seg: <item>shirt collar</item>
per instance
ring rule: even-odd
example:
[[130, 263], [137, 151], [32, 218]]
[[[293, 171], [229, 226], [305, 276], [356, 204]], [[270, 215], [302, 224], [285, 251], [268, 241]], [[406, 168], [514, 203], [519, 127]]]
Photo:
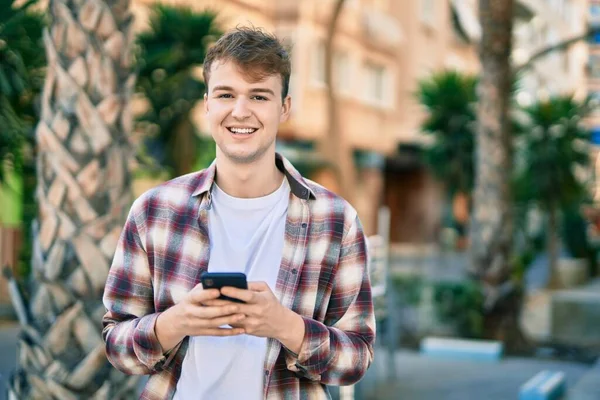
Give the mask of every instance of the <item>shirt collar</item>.
[[[286, 177], [290, 186], [292, 194], [301, 199], [309, 200], [310, 198], [315, 199], [316, 197], [314, 191], [310, 188], [302, 176], [286, 158], [279, 153], [275, 152], [275, 164], [277, 167]], [[200, 173], [199, 182], [196, 188], [192, 194], [192, 196], [197, 196], [209, 192], [214, 182], [216, 167], [216, 159], [211, 164], [211, 165]]]

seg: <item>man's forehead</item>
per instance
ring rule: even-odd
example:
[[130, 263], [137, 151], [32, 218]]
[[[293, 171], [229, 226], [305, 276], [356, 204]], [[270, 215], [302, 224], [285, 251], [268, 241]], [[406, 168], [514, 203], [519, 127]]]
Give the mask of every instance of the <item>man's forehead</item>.
[[269, 74], [262, 66], [246, 66], [227, 60], [215, 62], [211, 68], [210, 75], [210, 82], [211, 86], [222, 85], [226, 85], [230, 86], [234, 83], [244, 83], [254, 87], [262, 86], [281, 85], [281, 76], [277, 73]]

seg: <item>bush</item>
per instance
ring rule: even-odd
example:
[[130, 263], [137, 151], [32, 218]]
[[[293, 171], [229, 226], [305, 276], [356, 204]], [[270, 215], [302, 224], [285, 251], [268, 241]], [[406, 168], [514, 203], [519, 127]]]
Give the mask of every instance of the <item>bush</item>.
[[[393, 287], [400, 296], [404, 306], [416, 308], [422, 306], [424, 301], [423, 294], [426, 287], [431, 287], [434, 319], [442, 325], [449, 326], [455, 335], [467, 338], [481, 338], [483, 333], [483, 295], [478, 283], [469, 280], [455, 281], [440, 281], [434, 280], [428, 281], [421, 277], [412, 275], [413, 276], [397, 276], [393, 278]], [[423, 332], [427, 334], [436, 332]]]
[[452, 325], [461, 337], [474, 338], [478, 338], [482, 336], [483, 332], [483, 295], [478, 284], [471, 281], [461, 281], [457, 282], [437, 282], [433, 284], [436, 314], [441, 321]]

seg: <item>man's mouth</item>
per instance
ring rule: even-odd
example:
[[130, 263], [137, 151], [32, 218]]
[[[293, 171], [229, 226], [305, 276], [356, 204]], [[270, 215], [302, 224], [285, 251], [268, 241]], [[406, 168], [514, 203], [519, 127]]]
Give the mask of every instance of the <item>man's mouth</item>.
[[244, 134], [246, 135], [251, 134], [257, 131], [257, 129], [255, 128], [244, 128], [228, 127], [227, 129], [231, 132], [235, 134]]

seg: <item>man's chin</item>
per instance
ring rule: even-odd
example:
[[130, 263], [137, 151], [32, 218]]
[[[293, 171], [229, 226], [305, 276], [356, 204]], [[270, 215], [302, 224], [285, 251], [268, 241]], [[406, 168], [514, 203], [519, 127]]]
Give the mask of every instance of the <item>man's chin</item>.
[[242, 165], [246, 165], [251, 164], [261, 158], [264, 154], [264, 152], [255, 151], [253, 152], [223, 152], [224, 155], [232, 162], [236, 164]]

